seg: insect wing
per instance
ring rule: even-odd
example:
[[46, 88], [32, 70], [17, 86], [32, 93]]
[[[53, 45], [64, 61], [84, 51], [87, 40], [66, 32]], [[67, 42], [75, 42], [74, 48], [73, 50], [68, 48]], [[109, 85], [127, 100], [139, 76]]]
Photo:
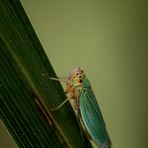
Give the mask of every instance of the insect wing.
[[93, 141], [98, 144], [102, 145], [102, 147], [104, 147], [109, 148], [110, 146], [108, 144], [110, 140], [109, 139], [108, 134], [106, 130], [104, 121], [98, 104], [95, 96], [91, 88], [92, 87], [85, 87], [81, 90], [80, 101], [80, 110], [82, 118], [83, 121], [85, 126]]

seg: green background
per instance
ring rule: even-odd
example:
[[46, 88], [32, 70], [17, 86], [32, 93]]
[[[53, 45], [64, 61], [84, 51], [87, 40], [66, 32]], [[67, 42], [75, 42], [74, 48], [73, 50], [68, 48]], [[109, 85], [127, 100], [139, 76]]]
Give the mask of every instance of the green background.
[[[114, 148], [148, 148], [148, 73], [147, 69], [148, 65], [148, 58], [147, 54], [148, 46], [148, 5], [145, 0], [140, 1], [128, 0], [123, 1], [117, 0], [95, 0], [81, 0], [77, 1], [67, 0], [60, 1], [42, 0], [21, 0], [22, 4], [45, 50], [58, 76], [67, 76], [70, 70], [77, 65], [80, 65], [84, 70], [91, 82], [101, 108]], [[1, 122], [0, 123], [0, 148], [15, 148], [17, 147], [13, 140]]]

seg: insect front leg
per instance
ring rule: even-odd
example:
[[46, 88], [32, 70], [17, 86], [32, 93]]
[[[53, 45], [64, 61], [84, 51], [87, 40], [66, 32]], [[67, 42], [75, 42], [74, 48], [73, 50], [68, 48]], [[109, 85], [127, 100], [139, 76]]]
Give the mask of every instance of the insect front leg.
[[42, 76], [43, 77], [47, 79], [54, 80], [52, 81], [57, 81], [67, 83], [67, 82], [70, 83], [72, 82], [70, 81], [65, 77], [59, 77], [57, 78], [51, 77], [50, 78], [47, 74], [43, 73]]

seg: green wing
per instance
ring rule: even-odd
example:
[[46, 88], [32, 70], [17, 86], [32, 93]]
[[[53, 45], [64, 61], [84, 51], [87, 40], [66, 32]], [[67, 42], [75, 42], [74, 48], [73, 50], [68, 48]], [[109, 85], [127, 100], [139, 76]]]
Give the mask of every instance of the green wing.
[[82, 88], [80, 97], [79, 101], [80, 105], [80, 111], [82, 118], [83, 121], [85, 126], [93, 141], [98, 144], [101, 145], [102, 148], [110, 148], [111, 143], [107, 132], [101, 111], [98, 104], [95, 96], [90, 86], [88, 87], [86, 87]]

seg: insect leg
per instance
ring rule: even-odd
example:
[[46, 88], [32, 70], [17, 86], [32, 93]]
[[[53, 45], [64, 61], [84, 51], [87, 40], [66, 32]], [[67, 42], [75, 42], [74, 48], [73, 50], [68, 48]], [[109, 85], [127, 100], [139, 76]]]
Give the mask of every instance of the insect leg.
[[49, 77], [50, 80], [53, 80], [62, 82], [66, 83], [68, 80], [66, 78], [62, 78], [58, 77], [60, 78], [55, 78]]
[[69, 99], [68, 97], [67, 99], [62, 102], [61, 104], [56, 107], [51, 109], [51, 111], [55, 111], [61, 108]]
[[64, 82], [64, 83], [68, 81], [66, 77], [60, 77], [56, 78], [50, 77], [46, 74], [44, 72], [42, 75], [44, 78], [57, 81]]

